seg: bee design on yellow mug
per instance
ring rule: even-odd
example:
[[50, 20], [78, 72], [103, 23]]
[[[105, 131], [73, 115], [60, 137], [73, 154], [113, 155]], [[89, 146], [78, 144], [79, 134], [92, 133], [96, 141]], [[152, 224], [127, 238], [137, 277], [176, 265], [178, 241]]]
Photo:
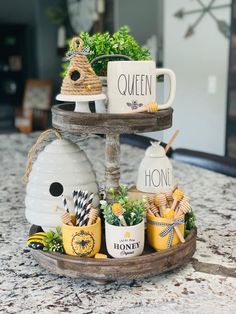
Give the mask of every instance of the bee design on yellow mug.
[[95, 242], [93, 234], [87, 231], [81, 230], [80, 232], [76, 232], [72, 238], [71, 243], [71, 245], [75, 254], [81, 256], [81, 257], [85, 256], [89, 256], [92, 252], [94, 248], [95, 244]]

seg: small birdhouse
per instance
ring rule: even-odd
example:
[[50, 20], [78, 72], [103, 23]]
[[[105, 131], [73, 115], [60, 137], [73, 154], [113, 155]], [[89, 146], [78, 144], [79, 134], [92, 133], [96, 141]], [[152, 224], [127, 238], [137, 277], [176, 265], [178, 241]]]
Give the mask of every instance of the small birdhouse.
[[150, 193], [159, 193], [166, 192], [172, 189], [174, 184], [173, 175], [173, 169], [170, 161], [166, 155], [164, 148], [160, 144], [159, 142], [151, 142], [151, 146], [148, 147], [145, 153], [145, 156], [142, 161], [139, 168], [138, 174], [137, 185], [136, 185], [138, 190], [143, 192]]
[[69, 55], [70, 63], [68, 68], [67, 73], [63, 81], [61, 89], [61, 95], [97, 95], [102, 93], [102, 84], [99, 78], [95, 73], [90, 64], [86, 56], [85, 57], [86, 52], [83, 49], [83, 42], [81, 38], [77, 37], [72, 39], [72, 51], [69, 51]]
[[79, 146], [67, 140], [61, 139], [57, 139], [45, 147], [45, 148], [38, 156], [32, 167], [29, 178], [26, 190], [26, 200], [25, 198], [26, 209], [25, 214], [28, 221], [32, 224], [40, 226], [45, 230], [52, 229], [61, 224], [61, 216], [64, 211], [62, 197], [63, 194], [67, 199], [69, 211], [74, 212], [72, 194], [74, 190], [80, 189], [95, 194], [93, 205], [97, 206], [99, 202], [98, 191], [98, 186], [93, 168], [84, 151], [79, 148]]

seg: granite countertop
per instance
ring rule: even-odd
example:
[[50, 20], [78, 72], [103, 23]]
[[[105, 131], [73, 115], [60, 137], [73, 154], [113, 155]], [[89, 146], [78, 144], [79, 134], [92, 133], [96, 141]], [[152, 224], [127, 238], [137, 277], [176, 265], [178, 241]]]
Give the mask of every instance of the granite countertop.
[[[93, 282], [50, 274], [39, 266], [32, 256], [25, 244], [30, 226], [24, 216], [24, 205], [25, 189], [20, 180], [24, 170], [27, 153], [39, 134], [35, 133], [28, 135], [20, 134], [0, 135], [0, 160], [1, 164], [0, 189], [0, 312], [5, 313], [131, 313], [157, 313], [163, 311], [169, 313], [232, 313], [236, 311], [236, 179], [184, 164], [173, 162], [175, 176], [183, 189], [189, 195], [197, 217], [198, 231], [197, 250], [190, 263], [173, 271], [148, 279], [114, 283], [100, 286]], [[104, 139], [92, 136], [88, 139], [84, 136], [79, 138], [74, 136], [73, 140], [78, 142], [88, 155], [93, 164], [99, 179], [102, 183], [104, 176]], [[136, 181], [137, 167], [143, 157], [144, 151], [140, 149], [121, 145], [121, 182], [129, 184]], [[71, 136], [64, 134], [65, 139]]]

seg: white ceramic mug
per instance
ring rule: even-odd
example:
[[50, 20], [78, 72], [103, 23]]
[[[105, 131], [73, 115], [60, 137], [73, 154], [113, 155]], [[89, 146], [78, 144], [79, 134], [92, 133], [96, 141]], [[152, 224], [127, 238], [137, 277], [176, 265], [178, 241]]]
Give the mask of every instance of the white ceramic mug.
[[169, 69], [163, 68], [157, 69], [154, 61], [110, 61], [108, 64], [108, 73], [107, 77], [108, 93], [109, 104], [108, 105], [108, 111], [111, 113], [125, 113], [143, 106], [155, 101], [156, 101], [156, 77], [166, 74], [170, 79], [170, 89], [167, 101], [163, 104], [158, 104], [158, 109], [165, 109], [171, 106], [174, 100], [176, 89], [176, 78], [174, 72]]

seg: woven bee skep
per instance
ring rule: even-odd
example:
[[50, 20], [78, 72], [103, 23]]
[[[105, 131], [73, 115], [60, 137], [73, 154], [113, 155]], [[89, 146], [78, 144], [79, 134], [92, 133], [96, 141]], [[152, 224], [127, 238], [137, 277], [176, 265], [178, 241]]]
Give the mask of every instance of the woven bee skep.
[[[73, 39], [72, 45], [73, 49], [73, 54], [70, 60], [70, 63], [68, 68], [67, 73], [63, 81], [61, 88], [61, 94], [68, 95], [96, 95], [102, 93], [102, 84], [99, 78], [95, 73], [92, 68], [86, 56], [82, 53], [83, 44], [82, 40], [77, 37]], [[77, 49], [75, 44], [77, 42], [81, 43]]]

